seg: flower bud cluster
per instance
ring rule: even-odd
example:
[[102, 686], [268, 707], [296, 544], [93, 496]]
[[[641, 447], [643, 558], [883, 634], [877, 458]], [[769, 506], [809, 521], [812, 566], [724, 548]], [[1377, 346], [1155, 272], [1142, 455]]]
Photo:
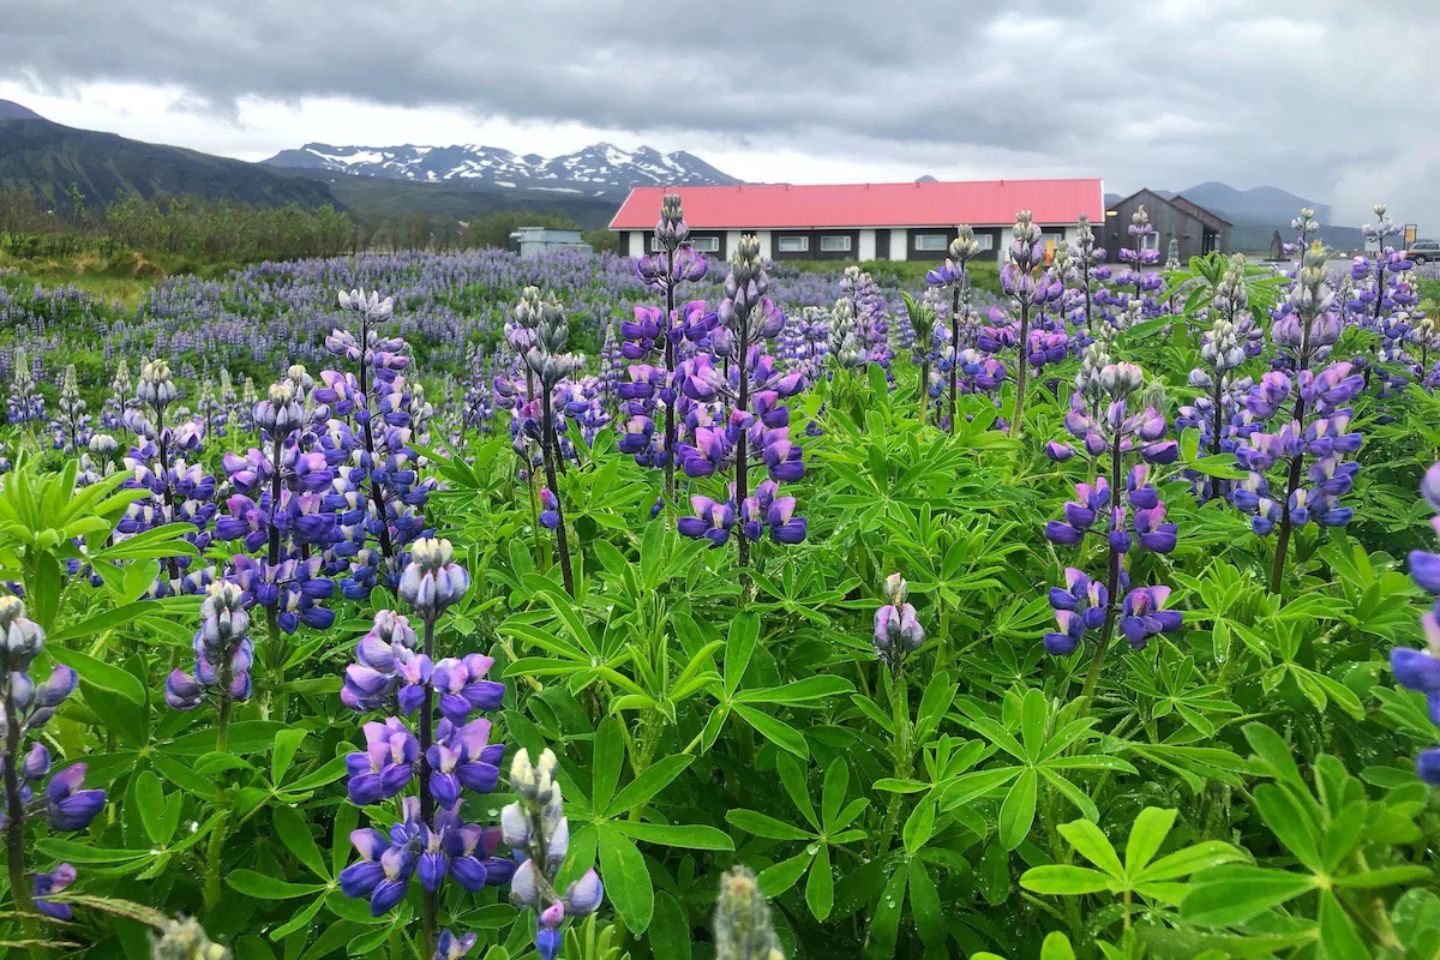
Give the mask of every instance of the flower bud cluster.
[[518, 799], [501, 810], [501, 836], [521, 863], [512, 878], [510, 898], [514, 904], [534, 910], [537, 916], [535, 948], [543, 960], [555, 960], [563, 940], [562, 925], [567, 917], [578, 918], [594, 912], [603, 900], [603, 883], [592, 868], [560, 894], [554, 884], [567, 854], [570, 833], [559, 786], [555, 776], [558, 764], [554, 753], [546, 748], [534, 764], [523, 747], [515, 756], [510, 771], [511, 786]]

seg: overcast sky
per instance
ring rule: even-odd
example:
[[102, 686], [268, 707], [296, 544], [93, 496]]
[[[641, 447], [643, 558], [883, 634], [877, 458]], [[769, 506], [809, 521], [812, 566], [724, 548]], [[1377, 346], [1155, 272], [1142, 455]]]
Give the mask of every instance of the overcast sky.
[[604, 139], [626, 148], [686, 149], [742, 179], [829, 182], [981, 177], [1100, 176], [1114, 193], [1146, 186], [1179, 189], [1213, 178], [1241, 188], [1272, 184], [1335, 206], [1335, 222], [1359, 224], [1375, 200], [1387, 200], [1395, 217], [1440, 229], [1440, 82], [1432, 66], [1440, 40], [1440, 4], [1419, 0], [1365, 4], [1335, 0], [1014, 0], [977, 4], [945, 0], [782, 0], [767, 4], [675, 4], [582, 0], [489, 3], [472, 0], [346, 0], [3, 0], [0, 4], [0, 93], [58, 122], [254, 160], [309, 141], [362, 145], [480, 143], [548, 156]]

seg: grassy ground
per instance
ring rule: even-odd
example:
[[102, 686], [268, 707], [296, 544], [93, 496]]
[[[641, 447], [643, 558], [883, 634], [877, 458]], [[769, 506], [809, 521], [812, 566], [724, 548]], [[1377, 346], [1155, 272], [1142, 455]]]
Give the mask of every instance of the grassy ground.
[[194, 274], [206, 277], [219, 276], [236, 267], [234, 263], [199, 263], [183, 258], [157, 258], [127, 250], [106, 257], [91, 251], [63, 257], [17, 258], [0, 250], [0, 270], [13, 270], [47, 287], [72, 285], [110, 302], [117, 302], [127, 309], [134, 309], [152, 286], [165, 277], [178, 274]]

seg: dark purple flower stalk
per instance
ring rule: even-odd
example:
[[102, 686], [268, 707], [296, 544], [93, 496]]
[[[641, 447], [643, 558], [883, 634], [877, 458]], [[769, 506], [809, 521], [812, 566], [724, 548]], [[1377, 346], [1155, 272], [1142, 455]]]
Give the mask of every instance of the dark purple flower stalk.
[[27, 753], [22, 751], [26, 734], [39, 732], [79, 683], [75, 671], [61, 664], [54, 667], [48, 679], [37, 685], [28, 670], [45, 643], [44, 630], [26, 616], [25, 603], [12, 596], [0, 597], [0, 716], [4, 732], [3, 779], [6, 800], [0, 821], [4, 831], [11, 895], [28, 940], [40, 940], [34, 917], [36, 912], [57, 920], [71, 920], [71, 906], [47, 899], [75, 880], [75, 869], [63, 862], [46, 872], [26, 875], [24, 829], [27, 817], [44, 812], [52, 831], [83, 831], [104, 807], [107, 798], [101, 789], [82, 789], [87, 765], [78, 762], [50, 776], [42, 796], [36, 796], [40, 783], [51, 771], [51, 756], [45, 744], [36, 739]]
[[[1138, 394], [1144, 379], [1143, 371], [1135, 365], [1108, 363], [1099, 369], [1083, 364], [1064, 425], [1101, 471], [1095, 481], [1076, 483], [1076, 498], [1064, 505], [1064, 519], [1048, 521], [1045, 534], [1051, 542], [1061, 546], [1082, 546], [1088, 536], [1103, 540], [1107, 557], [1104, 581], [1093, 580], [1079, 568], [1067, 568], [1065, 586], [1049, 591], [1059, 630], [1045, 635], [1045, 650], [1058, 656], [1075, 652], [1088, 631], [1099, 630], [1096, 649], [1081, 695], [1088, 703], [1093, 696], [1116, 626], [1136, 650], [1144, 647], [1152, 635], [1180, 629], [1180, 614], [1162, 609], [1170, 589], [1162, 586], [1132, 588], [1123, 562], [1134, 546], [1160, 554], [1172, 552], [1179, 540], [1175, 523], [1167, 522], [1165, 505], [1151, 481], [1149, 464], [1171, 464], [1179, 454], [1176, 441], [1163, 439], [1168, 426], [1153, 402]], [[1064, 462], [1077, 452], [1067, 444], [1050, 443], [1045, 451], [1052, 459]], [[1086, 350], [1089, 363], [1107, 358], [1105, 340], [1098, 340]], [[1141, 460], [1126, 467], [1127, 456]]]
[[[1440, 600], [1422, 616], [1421, 621], [1427, 647], [1423, 650], [1397, 646], [1391, 652], [1391, 667], [1397, 681], [1403, 686], [1426, 695], [1428, 715], [1433, 723], [1440, 727]], [[1440, 597], [1440, 554], [1417, 550], [1409, 554], [1411, 577], [1420, 588], [1433, 597]], [[1416, 761], [1417, 774], [1427, 783], [1440, 786], [1440, 746], [1421, 751]], [[1434, 464], [1426, 471], [1420, 487], [1422, 497], [1434, 512], [1440, 514], [1440, 464]], [[1440, 535], [1440, 515], [1432, 519], [1432, 526]]]
[[597, 910], [603, 898], [603, 883], [593, 868], [559, 894], [554, 883], [568, 853], [569, 827], [565, 816], [560, 786], [554, 776], [558, 764], [555, 755], [547, 748], [533, 765], [526, 750], [522, 749], [515, 754], [510, 773], [511, 787], [519, 798], [501, 811], [501, 830], [504, 841], [521, 862], [511, 881], [511, 902], [532, 909], [537, 915], [535, 946], [542, 960], [555, 960], [563, 940], [562, 925], [567, 917], [580, 918]]
[[[326, 448], [333, 466], [350, 465], [341, 475], [367, 505], [364, 520], [357, 525], [351, 574], [342, 586], [347, 596], [363, 597], [378, 580], [393, 591], [403, 565], [405, 545], [424, 533], [423, 510], [433, 483], [419, 480], [414, 449], [409, 446], [423, 406], [402, 374], [412, 361], [404, 338], [382, 336], [374, 327], [393, 318], [393, 299], [358, 290], [338, 294], [339, 306], [358, 315], [360, 336], [335, 328], [325, 339], [325, 351], [354, 365], [354, 371], [323, 370], [312, 394], [318, 406], [312, 416], [328, 437]], [[372, 537], [378, 547], [378, 556], [366, 544]]]
[[249, 699], [252, 687], [250, 673], [254, 655], [253, 643], [248, 635], [249, 621], [244, 593], [236, 583], [222, 580], [211, 584], [201, 608], [202, 622], [193, 639], [195, 666], [191, 675], [176, 667], [165, 682], [165, 699], [172, 708], [191, 711], [209, 694], [217, 701], [216, 751], [224, 751], [227, 747], [228, 725], [233, 701]]
[[1082, 326], [1087, 332], [1091, 330], [1094, 317], [1095, 296], [1094, 281], [1108, 279], [1110, 271], [1103, 265], [1107, 252], [1097, 245], [1088, 217], [1082, 213], [1077, 222], [1076, 238], [1068, 244], [1068, 255], [1062, 264], [1057, 260], [1057, 268], [1062, 278], [1069, 283], [1074, 283], [1081, 296], [1074, 318], [1077, 326]]
[[78, 456], [87, 449], [92, 434], [92, 419], [86, 411], [87, 406], [80, 394], [75, 364], [67, 364], [59, 392], [58, 414], [51, 423], [52, 447], [71, 456]]
[[538, 288], [527, 287], [515, 309], [516, 315], [533, 334], [532, 341], [523, 356], [526, 367], [538, 385], [537, 399], [540, 407], [541, 450], [549, 499], [544, 505], [541, 523], [555, 532], [556, 550], [565, 589], [573, 597], [575, 592], [569, 545], [562, 504], [559, 498], [558, 470], [563, 454], [557, 436], [554, 395], [561, 382], [578, 370], [582, 359], [566, 352], [569, 329], [563, 306], [553, 297], [542, 299]]
[[7, 398], [8, 422], [14, 425], [33, 424], [44, 419], [44, 399], [36, 387], [35, 377], [28, 354], [23, 350], [17, 350], [14, 356], [9, 393]]
[[1040, 228], [1032, 222], [1030, 210], [1017, 212], [1017, 220], [1012, 230], [1013, 239], [1008, 249], [1006, 263], [1001, 272], [1002, 289], [1011, 297], [1019, 313], [1019, 324], [1016, 341], [1018, 347], [1014, 409], [1010, 422], [1011, 436], [1018, 438], [1023, 431], [1023, 418], [1028, 370], [1029, 327], [1032, 309], [1040, 308], [1051, 299], [1057, 299], [1063, 292], [1063, 287], [1051, 280], [1049, 273], [1044, 270], [1045, 257]]
[[[778, 494], [777, 483], [799, 480], [804, 472], [802, 450], [789, 436], [789, 410], [781, 401], [797, 393], [804, 385], [804, 374], [798, 370], [785, 371], [764, 351], [767, 340], [781, 332], [784, 317], [767, 295], [769, 281], [759, 258], [759, 245], [753, 236], [741, 237], [716, 315], [719, 326], [707, 333], [712, 353], [699, 353], [681, 363], [676, 376], [692, 441], [676, 443], [675, 455], [686, 476], [693, 478], [711, 477], [733, 463], [735, 481], [727, 501], [721, 503], [699, 494], [690, 498], [695, 515], [678, 519], [677, 527], [684, 536], [708, 538], [716, 548], [726, 543], [738, 512], [742, 530], [737, 542], [740, 567], [749, 566], [750, 543], [769, 531], [772, 539], [781, 544], [799, 543], [806, 535], [805, 520], [794, 516], [795, 500]], [[751, 491], [752, 469], [765, 468], [770, 478]]]
[[[147, 489], [151, 495], [131, 503], [124, 518], [116, 526], [117, 535], [124, 537], [173, 522], [189, 522], [197, 528], [186, 536], [202, 556], [210, 541], [209, 525], [218, 510], [214, 502], [216, 479], [205, 473], [199, 463], [186, 463], [183, 456], [199, 454], [204, 434], [203, 424], [197, 419], [183, 418], [173, 426], [166, 423], [166, 411], [179, 395], [167, 362], [158, 358], [143, 364], [136, 390], [138, 403], [125, 409], [124, 424], [137, 434], [137, 442], [123, 462], [135, 476], [126, 487]], [[152, 592], [157, 596], [198, 593], [204, 589], [214, 574], [208, 567], [186, 573], [199, 559], [173, 556], [164, 558], [164, 574], [156, 583]]]
[[654, 236], [659, 249], [659, 256], [642, 256], [636, 263], [637, 275], [645, 285], [664, 293], [665, 303], [659, 338], [663, 340], [664, 384], [666, 409], [663, 437], [666, 503], [674, 504], [676, 496], [675, 463], [673, 454], [677, 437], [674, 377], [679, 360], [676, 303], [676, 292], [681, 283], [702, 280], [708, 271], [707, 261], [688, 244], [688, 230], [680, 195], [667, 192], [662, 198], [660, 218], [656, 225]]
[[396, 589], [423, 623], [420, 643], [406, 618], [389, 610], [377, 613], [373, 629], [357, 644], [357, 662], [347, 669], [341, 701], [358, 710], [390, 709], [407, 716], [419, 711], [418, 736], [398, 714], [365, 725], [366, 749], [347, 756], [349, 797], [358, 805], [373, 805], [397, 796], [416, 783], [418, 794], [401, 798], [399, 818], [386, 834], [373, 827], [355, 830], [350, 838], [361, 858], [341, 872], [339, 882], [346, 895], [368, 899], [373, 916], [383, 915], [405, 899], [411, 879], [418, 877], [422, 888], [423, 956], [459, 957], [475, 943], [474, 937], [438, 930], [438, 893], [447, 878], [468, 892], [508, 882], [516, 869], [512, 861], [494, 856], [501, 831], [465, 821], [461, 814], [464, 790], [483, 794], [495, 790], [504, 744], [490, 743], [491, 725], [485, 718], [468, 719], [472, 711], [498, 709], [504, 690], [500, 684], [484, 679], [493, 661], [477, 654], [435, 661], [435, 627], [444, 610], [460, 600], [469, 587], [469, 574], [454, 561], [450, 542], [423, 538], [414, 544]]
[[[1339, 498], [1350, 491], [1357, 465], [1342, 463], [1344, 454], [1356, 452], [1364, 438], [1348, 430], [1352, 412], [1346, 404], [1364, 388], [1364, 381], [1347, 362], [1334, 363], [1315, 373], [1316, 364], [1328, 357], [1343, 328], [1327, 278], [1325, 249], [1317, 241], [1305, 253], [1288, 301], [1277, 310], [1271, 337], [1282, 352], [1281, 364], [1294, 372], [1294, 379], [1281, 369], [1266, 373], [1244, 402], [1255, 423], [1236, 449], [1237, 463], [1251, 473], [1231, 494], [1235, 507], [1252, 514], [1252, 528], [1261, 535], [1279, 531], [1268, 589], [1279, 594], [1293, 528], [1306, 524], [1312, 517], [1325, 526], [1340, 526], [1348, 522], [1352, 511], [1339, 505]], [[1262, 432], [1261, 425], [1289, 406], [1289, 414], [1272, 433]], [[1278, 466], [1282, 472], [1279, 489], [1273, 488], [1266, 472]], [[1317, 458], [1308, 471], [1314, 489], [1305, 485], [1307, 452]]]

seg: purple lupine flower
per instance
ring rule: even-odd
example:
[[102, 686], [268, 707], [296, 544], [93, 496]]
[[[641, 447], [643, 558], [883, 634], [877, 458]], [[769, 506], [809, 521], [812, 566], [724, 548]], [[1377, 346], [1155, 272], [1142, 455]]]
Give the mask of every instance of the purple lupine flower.
[[46, 788], [46, 806], [48, 819], [53, 829], [71, 831], [81, 830], [88, 826], [104, 807], [107, 795], [103, 789], [80, 789], [87, 768], [85, 763], [77, 763], [52, 776]]
[[[1401, 646], [1392, 649], [1390, 658], [1391, 668], [1399, 684], [1426, 696], [1428, 714], [1432, 722], [1440, 727], [1440, 600], [1420, 618], [1426, 642], [1424, 651]], [[1440, 565], [1440, 555], [1418, 550], [1408, 555], [1412, 579], [1431, 596], [1440, 598], [1440, 582], [1434, 573]], [[1429, 467], [1421, 482], [1420, 489], [1423, 499], [1437, 515], [1432, 520], [1432, 526], [1440, 535], [1440, 462]], [[1420, 751], [1416, 761], [1417, 773], [1425, 783], [1440, 786], [1440, 746]]]
[[553, 959], [561, 941], [561, 926], [566, 916], [581, 917], [597, 910], [603, 897], [603, 884], [593, 869], [568, 886], [563, 896], [556, 897], [554, 880], [568, 853], [569, 827], [565, 816], [560, 787], [554, 778], [557, 762], [554, 753], [547, 748], [536, 763], [532, 765], [527, 750], [520, 749], [512, 762], [509, 780], [518, 799], [504, 808], [501, 815], [501, 835], [520, 863], [512, 876], [510, 899], [515, 905], [534, 909], [538, 917], [535, 943], [538, 951], [549, 960]]
[[36, 910], [46, 916], [59, 921], [67, 922], [73, 919], [73, 912], [69, 903], [51, 900], [53, 895], [61, 892], [75, 881], [77, 875], [75, 868], [70, 863], [62, 862], [48, 872], [32, 874], [32, 897]]
[[915, 652], [923, 644], [925, 633], [918, 620], [915, 608], [908, 601], [908, 584], [898, 572], [888, 576], [881, 587], [889, 603], [877, 609], [874, 620], [873, 641], [880, 660], [898, 672], [907, 654]]

